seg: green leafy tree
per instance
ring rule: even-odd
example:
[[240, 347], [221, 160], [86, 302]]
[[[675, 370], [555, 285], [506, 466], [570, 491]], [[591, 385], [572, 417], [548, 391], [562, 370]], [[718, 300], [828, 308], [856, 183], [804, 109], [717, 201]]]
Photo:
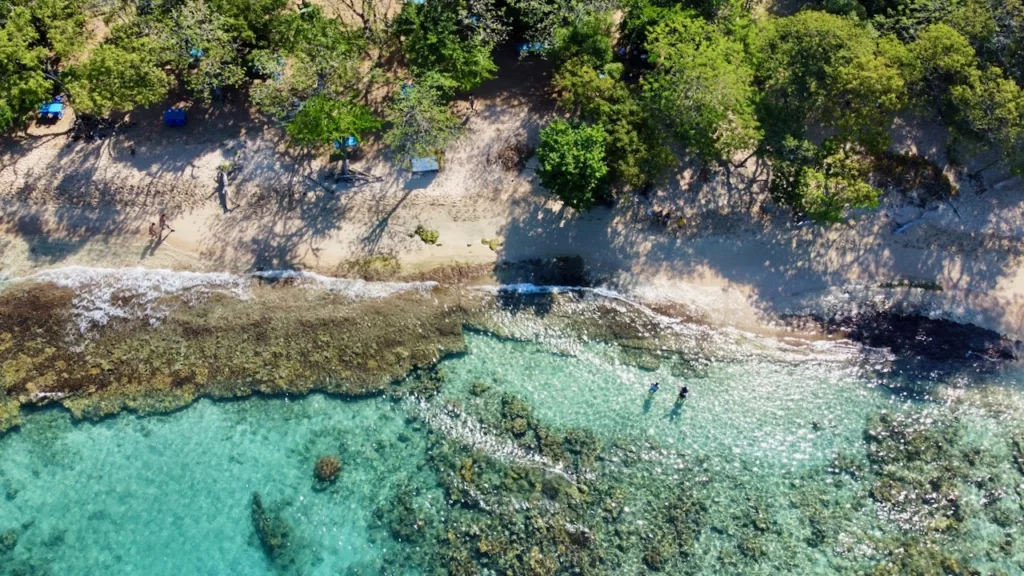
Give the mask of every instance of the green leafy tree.
[[303, 55], [280, 56], [270, 51], [255, 51], [251, 56], [252, 67], [265, 78], [253, 80], [249, 90], [250, 100], [256, 108], [269, 117], [277, 119], [284, 119], [290, 117], [302, 106], [304, 102], [315, 94], [319, 85], [317, 72], [313, 63]]
[[209, 0], [212, 11], [224, 18], [222, 25], [227, 32], [241, 44], [250, 49], [266, 48], [271, 42], [273, 33], [288, 4], [287, 0]]
[[562, 200], [566, 205], [578, 210], [586, 210], [594, 206], [606, 192], [606, 177], [609, 171], [604, 159], [607, 134], [600, 126], [582, 124], [575, 126], [563, 120], [555, 120], [542, 129], [538, 151], [539, 165], [537, 173], [542, 185]]
[[775, 200], [793, 209], [796, 214], [805, 216], [819, 223], [833, 223], [841, 221], [850, 209], [877, 208], [880, 191], [864, 181], [871, 167], [866, 157], [853, 146], [828, 142], [823, 150], [809, 142], [787, 137], [775, 150], [770, 190]]
[[660, 125], [622, 79], [623, 65], [611, 62], [598, 71], [591, 67], [588, 60], [573, 59], [566, 63], [555, 76], [554, 85], [561, 106], [577, 119], [600, 126], [606, 131], [606, 159], [609, 169], [608, 182], [632, 188], [641, 188], [657, 180], [674, 159], [667, 145], [669, 139]]
[[423, 4], [407, 3], [395, 20], [395, 28], [402, 40], [402, 48], [411, 69], [419, 76], [429, 73], [437, 73], [449, 76], [460, 90], [471, 90], [486, 80], [494, 77], [497, 69], [491, 56], [495, 43], [503, 33], [496, 23], [484, 21], [482, 16], [471, 13], [467, 0], [429, 0]]
[[384, 136], [384, 143], [394, 151], [395, 155], [402, 164], [408, 165], [412, 158], [426, 156], [441, 156], [446, 147], [458, 139], [463, 130], [462, 125], [458, 118], [451, 113], [445, 96], [453, 87], [452, 81], [441, 75], [427, 75], [413, 84], [405, 86], [394, 99], [386, 114], [386, 121], [390, 126]]
[[755, 60], [756, 82], [761, 93], [758, 116], [770, 142], [779, 143], [787, 136], [802, 138], [808, 125], [814, 123], [838, 133], [840, 139], [852, 140], [875, 150], [883, 149], [887, 143], [887, 129], [894, 115], [909, 103], [909, 85], [917, 78], [909, 53], [895, 40], [877, 37], [870, 28], [852, 19], [815, 11], [804, 11], [790, 17], [764, 20], [751, 41], [750, 52]]
[[82, 0], [15, 0], [12, 4], [23, 6], [31, 12], [33, 22], [39, 32], [40, 38], [58, 59], [66, 60], [81, 50], [89, 39], [86, 28], [86, 3]]
[[820, 222], [839, 222], [849, 210], [874, 208], [878, 207], [880, 191], [863, 180], [869, 172], [870, 164], [864, 157], [857, 154], [849, 147], [843, 146], [825, 158], [820, 169], [805, 169], [807, 187], [802, 199], [802, 211], [813, 220]]
[[228, 20], [211, 10], [207, 4], [194, 0], [190, 0], [173, 11], [170, 31], [175, 51], [173, 61], [183, 74], [185, 85], [194, 96], [208, 102], [219, 89], [240, 85], [244, 77], [244, 70], [241, 65], [238, 40], [230, 34]]
[[13, 7], [6, 15], [0, 28], [0, 132], [4, 132], [21, 124], [25, 117], [49, 96], [53, 84], [44, 76], [44, 61], [47, 56], [47, 50], [39, 45], [39, 35], [33, 25], [31, 12], [23, 7]]
[[366, 133], [378, 129], [381, 123], [366, 106], [348, 101], [334, 100], [322, 95], [311, 97], [287, 126], [286, 131], [290, 139], [302, 146], [312, 147], [325, 145], [348, 136], [355, 136], [361, 139]]
[[326, 17], [317, 6], [306, 6], [302, 13], [286, 14], [279, 18], [272, 33], [269, 48], [252, 51], [249, 56], [250, 66], [261, 78], [254, 80], [250, 89], [250, 97], [254, 105], [266, 115], [279, 119], [289, 119], [311, 97], [322, 94], [330, 99], [342, 101], [351, 100], [356, 96], [359, 79], [358, 68], [361, 61], [361, 52], [364, 41], [360, 35], [339, 20]]
[[138, 107], [145, 107], [161, 101], [165, 98], [170, 86], [170, 80], [166, 74], [156, 63], [151, 53], [142, 50], [129, 52], [118, 46], [106, 44], [96, 48], [85, 63], [73, 67], [68, 71], [66, 85], [70, 93], [72, 103], [79, 112], [100, 116], [105, 116], [115, 111], [126, 112]]
[[935, 24], [923, 29], [909, 48], [921, 69], [922, 90], [938, 102], [947, 96], [952, 86], [968, 83], [977, 70], [978, 62], [975, 51], [966, 38], [946, 24]]
[[1008, 166], [1014, 173], [1024, 175], [1024, 91], [1013, 81], [1006, 78], [998, 68], [990, 68], [976, 74], [968, 82], [951, 88], [951, 97], [966, 128], [985, 141], [994, 143], [999, 147]]
[[511, 26], [522, 33], [525, 40], [550, 44], [554, 42], [556, 30], [563, 28], [594, 13], [609, 12], [616, 7], [616, 3], [609, 0], [509, 0]]
[[752, 85], [753, 72], [745, 62], [743, 46], [725, 35], [722, 31], [691, 13], [676, 11], [649, 32], [648, 45], [654, 70], [643, 79], [643, 89], [646, 98], [660, 114], [663, 120], [689, 148], [706, 161], [727, 160], [737, 151], [756, 149], [761, 137], [754, 105], [756, 95]]
[[583, 16], [568, 26], [556, 29], [551, 53], [558, 62], [562, 64], [571, 60], [576, 60], [576, 65], [583, 63], [595, 68], [601, 67], [611, 62], [613, 58], [613, 23], [611, 14], [607, 12], [594, 12]]

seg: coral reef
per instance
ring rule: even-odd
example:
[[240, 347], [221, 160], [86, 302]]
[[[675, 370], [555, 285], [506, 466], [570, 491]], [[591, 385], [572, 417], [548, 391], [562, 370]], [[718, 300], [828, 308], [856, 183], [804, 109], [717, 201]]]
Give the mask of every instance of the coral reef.
[[14, 550], [17, 545], [19, 538], [19, 532], [15, 529], [10, 529], [0, 532], [0, 556], [6, 555]]
[[246, 301], [227, 296], [214, 296], [203, 302], [175, 307], [157, 326], [142, 318], [113, 320], [88, 337], [76, 336], [71, 319], [73, 292], [46, 284], [27, 283], [0, 291], [0, 431], [18, 423], [17, 408], [22, 404], [60, 401], [78, 418], [100, 418], [128, 408], [143, 414], [165, 412], [185, 406], [197, 397], [232, 398], [257, 393], [307, 393], [314, 390], [347, 395], [378, 393], [416, 367], [431, 366], [445, 355], [465, 350], [461, 329], [462, 308], [457, 296], [441, 293], [428, 298], [411, 293], [379, 299], [353, 301], [345, 296], [290, 287], [260, 288]]
[[333, 484], [337, 479], [341, 469], [341, 464], [339, 458], [332, 456], [322, 456], [316, 462], [314, 468], [314, 476], [317, 482], [321, 485], [326, 485]]

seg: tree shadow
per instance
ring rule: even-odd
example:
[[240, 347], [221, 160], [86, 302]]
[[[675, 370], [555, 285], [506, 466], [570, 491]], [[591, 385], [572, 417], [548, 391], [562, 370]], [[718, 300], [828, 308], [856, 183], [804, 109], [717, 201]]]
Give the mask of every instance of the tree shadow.
[[[942, 201], [928, 206], [926, 221], [905, 234], [893, 234], [893, 220], [886, 208], [864, 214], [855, 222], [832, 226], [798, 225], [785, 210], [772, 210], [763, 167], [756, 163], [720, 172], [718, 176], [702, 182], [695, 166], [685, 165], [669, 185], [652, 194], [649, 204], [634, 197], [623, 197], [615, 208], [598, 208], [583, 214], [564, 208], [536, 185], [531, 195], [510, 204], [506, 225], [499, 231], [505, 244], [499, 251], [500, 260], [513, 261], [526, 257], [583, 256], [596, 283], [607, 282], [626, 292], [657, 276], [700, 282], [714, 276], [716, 283], [743, 287], [758, 310], [772, 317], [789, 312], [796, 303], [825, 297], [827, 291], [866, 281], [878, 290], [908, 282], [929, 281], [944, 287], [943, 300], [950, 309], [968, 308], [976, 312], [973, 317], [980, 325], [1013, 324], [1024, 326], [1024, 318], [1007, 318], [1006, 302], [989, 296], [1008, 275], [1022, 257], [1019, 223], [1024, 220], [1024, 209], [1009, 186], [980, 195], [965, 193], [952, 201], [955, 211]], [[674, 214], [667, 225], [653, 225], [646, 214], [652, 205]], [[894, 305], [913, 305], [911, 296], [893, 293]], [[898, 194], [885, 202], [899, 204]]]

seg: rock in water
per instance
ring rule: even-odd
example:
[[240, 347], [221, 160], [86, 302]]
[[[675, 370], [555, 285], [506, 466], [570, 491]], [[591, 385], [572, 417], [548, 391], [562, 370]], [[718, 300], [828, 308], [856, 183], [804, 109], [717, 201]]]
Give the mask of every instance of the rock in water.
[[258, 491], [252, 494], [251, 512], [253, 525], [264, 551], [271, 560], [279, 563], [289, 545], [289, 529], [286, 523], [278, 517], [267, 514]]
[[13, 529], [9, 529], [0, 533], [0, 555], [4, 555], [14, 550], [17, 545], [19, 537], [17, 530]]
[[340, 472], [341, 467], [339, 458], [332, 456], [323, 456], [317, 460], [314, 469], [314, 475], [317, 481], [323, 485], [331, 484], [335, 482]]

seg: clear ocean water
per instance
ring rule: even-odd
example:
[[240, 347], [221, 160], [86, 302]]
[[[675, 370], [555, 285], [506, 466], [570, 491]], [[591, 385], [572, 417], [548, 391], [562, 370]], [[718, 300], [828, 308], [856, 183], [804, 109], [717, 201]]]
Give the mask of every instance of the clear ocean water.
[[[1022, 527], [1020, 508], [1024, 465], [1017, 476], [1010, 438], [1024, 430], [1020, 373], [1014, 368], [972, 379], [940, 378], [923, 383], [926, 394], [906, 395], [892, 384], [905, 378], [881, 374], [855, 360], [812, 354], [791, 358], [760, 356], [754, 348], [743, 359], [707, 362], [696, 369], [666, 360], [655, 371], [632, 366], [613, 345], [580, 341], [567, 353], [563, 342], [513, 341], [468, 331], [468, 353], [442, 361], [444, 383], [437, 397], [386, 396], [352, 400], [318, 395], [201, 402], [162, 416], [121, 415], [96, 422], [75, 422], [60, 408], [26, 413], [23, 426], [0, 437], [0, 534], [0, 574], [92, 575], [97, 574], [417, 574], [423, 567], [406, 562], [409, 547], [434, 545], [400, 540], [384, 519], [400, 487], [415, 486], [417, 503], [442, 517], [453, 510], [431, 461], [430, 446], [439, 437], [471, 445], [478, 454], [507, 462], [523, 455], [506, 449], [482, 423], [498, 417], [480, 389], [521, 398], [544, 426], [588, 431], [608, 446], [628, 444], [638, 451], [635, 462], [619, 470], [654, 506], [697, 460], [707, 483], [707, 530], [697, 539], [685, 573], [854, 574], [876, 564], [883, 545], [866, 543], [883, 532], [897, 539], [913, 535], [905, 510], [890, 510], [872, 500], [872, 487], [855, 474], [830, 474], [839, 456], [863, 462], [870, 445], [865, 432], [871, 418], [887, 413], [923, 429], [954, 421], [965, 446], [988, 450], [989, 458], [977, 466], [1019, 488], [1004, 501], [1011, 517], [978, 512], [944, 542], [953, 550], [976, 548], [974, 565], [991, 573], [1024, 574], [1021, 544], [1004, 540]], [[721, 564], [738, 538], [736, 512], [762, 506], [771, 511], [771, 527], [755, 534], [764, 551], [744, 570]], [[258, 492], [268, 514], [288, 524], [291, 559], [286, 566], [272, 560], [255, 532], [252, 510], [253, 494]], [[832, 516], [827, 546], [813, 543], [801, 507], [811, 493]], [[325, 488], [314, 483], [313, 464], [323, 455], [336, 455], [343, 465], [337, 482]], [[982, 483], [964, 483], [960, 507], [987, 511], [993, 497]], [[608, 567], [612, 573], [644, 570], [638, 565]], [[678, 403], [675, 392], [685, 382], [690, 398]], [[481, 420], [449, 417], [456, 408]], [[659, 392], [648, 391], [652, 382], [662, 383]], [[893, 567], [894, 573], [920, 573]]]

